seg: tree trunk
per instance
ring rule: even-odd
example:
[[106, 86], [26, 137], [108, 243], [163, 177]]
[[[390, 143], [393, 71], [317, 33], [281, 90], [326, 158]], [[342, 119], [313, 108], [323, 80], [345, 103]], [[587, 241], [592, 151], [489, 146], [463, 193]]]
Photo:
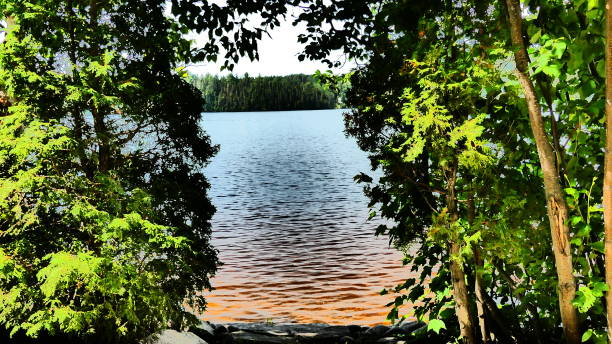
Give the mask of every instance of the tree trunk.
[[479, 247], [474, 246], [473, 250], [474, 254], [475, 268], [475, 292], [477, 299], [477, 315], [482, 339], [483, 343], [487, 343], [491, 342], [491, 340], [488, 329], [486, 325], [486, 319], [484, 301], [484, 289], [483, 280], [482, 276], [483, 274], [482, 270], [484, 266], [484, 261], [481, 256]]
[[544, 180], [545, 194], [547, 201], [547, 209], [551, 232], [553, 251], [555, 259], [558, 282], [559, 304], [565, 337], [567, 343], [576, 344], [581, 342], [576, 310], [572, 304], [575, 294], [576, 287], [573, 272], [568, 221], [568, 209], [561, 186], [560, 180], [555, 160], [555, 155], [545, 132], [543, 118], [533, 84], [529, 77], [528, 66], [528, 57], [522, 34], [522, 20], [519, 0], [506, 0], [517, 72], [519, 81], [524, 91], [529, 113], [530, 122], [538, 152], [539, 158]]
[[[10, 97], [5, 90], [0, 90], [0, 116], [4, 116], [8, 115], [8, 108], [14, 104], [15, 100]], [[14, 16], [8, 16], [4, 19], [6, 23], [6, 26], [4, 30], [4, 33], [6, 36], [11, 29], [11, 27], [15, 25], [15, 20]]]
[[[475, 280], [474, 291], [477, 299], [476, 300], [478, 324], [480, 329], [481, 339], [483, 343], [487, 343], [491, 342], [489, 331], [486, 325], [486, 318], [484, 302], [484, 294], [483, 273], [484, 261], [480, 253], [480, 247], [476, 244], [473, 245], [475, 272]], [[472, 227], [475, 217], [476, 211], [475, 207], [474, 192], [471, 183], [471, 177], [469, 177], [470, 183], [467, 198], [467, 218], [468, 222]]]
[[[460, 327], [460, 332], [464, 344], [476, 344], [475, 331], [473, 319], [470, 307], [468, 291], [465, 280], [465, 274], [460, 263], [456, 258], [460, 256], [460, 246], [457, 239], [453, 239], [450, 244], [450, 267], [453, 290], [453, 295], [455, 303], [455, 308]], [[455, 194], [455, 187], [457, 175], [456, 164], [448, 171], [446, 203], [451, 224], [458, 220], [458, 213]]]
[[[606, 5], [606, 60], [605, 64], [606, 74], [606, 103], [605, 107], [606, 119], [606, 143], [604, 165], [603, 198], [605, 239], [605, 276], [607, 285], [612, 287], [612, 0], [607, 0]], [[612, 344], [612, 291], [607, 291], [606, 296], [607, 319], [608, 333], [608, 342]]]
[[[103, 173], [110, 170], [110, 157], [111, 151], [109, 135], [105, 120], [106, 109], [97, 107], [92, 101], [90, 110], [92, 114], [98, 146], [98, 171]], [[96, 31], [98, 28], [100, 13], [99, 4], [97, 0], [91, 0], [89, 11], [89, 24], [92, 31]], [[98, 43], [92, 40], [89, 52], [92, 57], [102, 55], [102, 50]]]
[[465, 280], [465, 274], [461, 266], [457, 260], [452, 258], [460, 255], [460, 245], [456, 242], [451, 242], [451, 259], [450, 266], [453, 289], [453, 295], [455, 302], [455, 309], [459, 321], [461, 338], [462, 336], [464, 344], [475, 344], [474, 325], [470, 309], [468, 292]]

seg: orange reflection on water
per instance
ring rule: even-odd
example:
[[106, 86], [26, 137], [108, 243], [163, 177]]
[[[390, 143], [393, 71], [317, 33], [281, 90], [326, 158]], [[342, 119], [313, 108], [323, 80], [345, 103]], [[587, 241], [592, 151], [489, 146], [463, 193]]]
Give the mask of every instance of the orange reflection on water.
[[[370, 325], [387, 323], [386, 316], [389, 309], [384, 305], [394, 300], [394, 295], [380, 295], [381, 289], [393, 287], [408, 278], [409, 268], [401, 266], [401, 254], [395, 250], [387, 247], [385, 240], [370, 237], [374, 244], [366, 251], [346, 253], [350, 259], [333, 262], [327, 260], [305, 259], [301, 256], [284, 256], [274, 260], [268, 260], [242, 256], [238, 265], [233, 253], [226, 251], [226, 256], [234, 256], [221, 268], [213, 282], [216, 289], [207, 295], [208, 308], [202, 318], [214, 322], [273, 322], [314, 323]], [[327, 255], [337, 255], [341, 248], [327, 253]], [[353, 258], [362, 260], [356, 262]]]

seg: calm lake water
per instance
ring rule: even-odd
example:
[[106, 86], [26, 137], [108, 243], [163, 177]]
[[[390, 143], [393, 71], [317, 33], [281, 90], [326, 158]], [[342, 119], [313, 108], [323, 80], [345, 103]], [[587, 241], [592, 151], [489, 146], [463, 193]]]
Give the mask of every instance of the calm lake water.
[[392, 300], [392, 296], [377, 295], [382, 288], [393, 286], [407, 278], [408, 269], [401, 267], [401, 255], [388, 245], [387, 237], [374, 237], [375, 223], [367, 222], [367, 200], [353, 178], [357, 173], [370, 171], [366, 154], [359, 150], [354, 141], [343, 136], [342, 110], [240, 113], [214, 113], [205, 115], [204, 127], [215, 143], [221, 145], [221, 150], [205, 171], [212, 185], [211, 198], [218, 210], [213, 219], [213, 243], [220, 253], [223, 264], [213, 282], [216, 289], [208, 297], [209, 307], [203, 318], [216, 322], [266, 321], [281, 322], [323, 322], [333, 324], [358, 324], [369, 325], [383, 323], [388, 310], [384, 305]]

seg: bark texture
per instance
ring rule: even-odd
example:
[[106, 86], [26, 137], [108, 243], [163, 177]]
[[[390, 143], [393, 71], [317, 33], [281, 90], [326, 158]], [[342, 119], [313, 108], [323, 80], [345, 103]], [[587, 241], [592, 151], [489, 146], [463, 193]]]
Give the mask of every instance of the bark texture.
[[486, 344], [491, 342], [491, 340], [488, 329], [486, 325], [486, 318], [484, 296], [485, 295], [482, 268], [483, 270], [484, 262], [480, 254], [480, 250], [478, 247], [474, 247], [474, 251], [475, 271], [475, 292], [477, 299], [477, 313], [480, 330], [481, 334], [482, 342]]
[[[480, 253], [480, 248], [476, 243], [473, 246], [475, 270], [475, 279], [474, 290], [477, 300], [476, 300], [478, 324], [480, 331], [481, 340], [484, 344], [491, 342], [489, 331], [486, 322], [486, 317], [484, 299], [485, 289], [483, 279], [484, 260]], [[476, 214], [474, 195], [471, 183], [472, 177], [468, 177], [470, 182], [467, 200], [467, 217], [468, 223], [472, 226], [474, 222]]]
[[[453, 295], [455, 303], [455, 309], [458, 319], [460, 327], [460, 333], [464, 344], [476, 344], [475, 330], [473, 318], [469, 302], [469, 296], [465, 278], [465, 273], [459, 261], [454, 258], [459, 256], [461, 248], [457, 240], [453, 240], [450, 244], [450, 265], [451, 277], [453, 288]], [[447, 173], [447, 189], [446, 202], [451, 224], [458, 220], [458, 212], [455, 193], [455, 186], [457, 177], [456, 164]]]
[[537, 148], [544, 180], [545, 194], [547, 201], [547, 209], [550, 227], [558, 281], [559, 305], [566, 343], [577, 344], [581, 342], [577, 313], [572, 303], [575, 296], [576, 288], [573, 272], [568, 221], [568, 208], [566, 204], [556, 163], [556, 157], [545, 131], [544, 122], [533, 83], [529, 77], [528, 64], [528, 57], [522, 33], [522, 20], [519, 0], [506, 0], [508, 11], [510, 29], [518, 78], [524, 92], [528, 108], [530, 123]]
[[[605, 105], [606, 121], [606, 142], [604, 164], [603, 199], [604, 215], [605, 247], [605, 276], [607, 285], [612, 287], [612, 0], [606, 0], [606, 54], [605, 58], [606, 82], [606, 101]], [[606, 296], [607, 319], [608, 335], [608, 342], [612, 344], [612, 291], [607, 291]]]

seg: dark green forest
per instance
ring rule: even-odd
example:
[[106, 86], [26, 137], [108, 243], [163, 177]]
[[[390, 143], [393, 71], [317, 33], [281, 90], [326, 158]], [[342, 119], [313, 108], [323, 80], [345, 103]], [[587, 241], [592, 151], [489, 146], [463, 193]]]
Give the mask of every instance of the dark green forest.
[[242, 77], [237, 77], [233, 75], [222, 76], [207, 75], [201, 76], [193, 76], [191, 82], [202, 92], [205, 102], [205, 110], [211, 112], [265, 111], [307, 110], [336, 108], [339, 99], [335, 93], [324, 88], [314, 77], [303, 74], [296, 74], [284, 76], [263, 76], [251, 77], [247, 74]]

